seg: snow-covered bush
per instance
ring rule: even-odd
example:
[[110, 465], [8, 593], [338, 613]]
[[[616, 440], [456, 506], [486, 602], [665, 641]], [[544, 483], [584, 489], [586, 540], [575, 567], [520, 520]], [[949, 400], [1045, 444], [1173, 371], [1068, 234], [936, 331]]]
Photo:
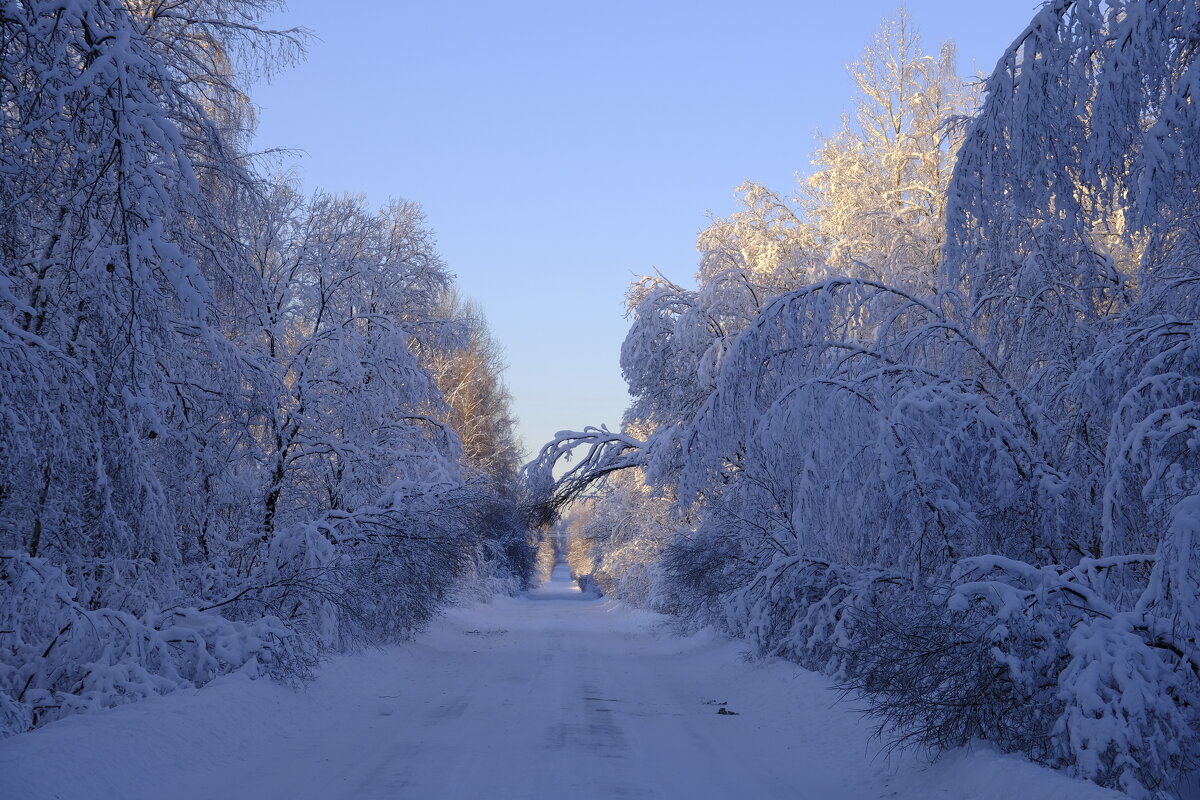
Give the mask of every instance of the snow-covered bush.
[[88, 608], [81, 605], [62, 571], [43, 558], [33, 558], [17, 551], [0, 552], [0, 628], [5, 638], [0, 661], [0, 708], [4, 725], [0, 735], [11, 735], [74, 712], [98, 710], [178, 689], [202, 686], [220, 675], [234, 671], [294, 680], [304, 677], [314, 662], [296, 633], [275, 617], [258, 615], [250, 621], [229, 620], [210, 610], [175, 608], [139, 615], [111, 608]]
[[1196, 701], [1200, 698], [1200, 678], [1196, 670], [1194, 646], [1183, 651], [1173, 646], [1173, 636], [1159, 637], [1140, 614], [1119, 614], [1110, 619], [1101, 617], [1080, 624], [1070, 633], [1066, 646], [1071, 659], [1059, 677], [1059, 698], [1065, 708], [1055, 727], [1060, 760], [1077, 774], [1101, 784], [1119, 788], [1132, 796], [1168, 796], [1181, 777], [1197, 767], [1200, 748], [1197, 739]]
[[1195, 645], [1148, 595], [1125, 609], [1105, 599], [1107, 588], [1124, 582], [1123, 572], [1159, 571], [1154, 556], [1134, 556], [1081, 560], [1073, 567], [1053, 565], [1036, 568], [1020, 561], [993, 556], [965, 559], [956, 566], [950, 586], [942, 592], [925, 593], [923, 602], [895, 604], [868, 617], [855, 651], [872, 656], [860, 661], [848, 685], [872, 698], [871, 711], [905, 738], [940, 748], [958, 746], [980, 738], [1140, 797], [1170, 790], [1185, 769], [1194, 766], [1200, 745], [1195, 734], [1198, 679]]
[[537, 551], [520, 506], [510, 498], [486, 496], [478, 504], [478, 511], [472, 515], [472, 529], [482, 534], [471, 551], [468, 572], [462, 581], [463, 590], [480, 600], [487, 600], [498, 594], [513, 595], [529, 588], [535, 583], [537, 567]]
[[841, 687], [866, 703], [866, 710], [878, 722], [878, 733], [889, 746], [918, 746], [934, 752], [962, 747], [980, 739], [1043, 761], [1053, 761], [1056, 754], [1051, 732], [1062, 705], [1055, 692], [1055, 677], [1065, 661], [1062, 643], [1053, 637], [1066, 633], [1060, 619], [1057, 631], [1021, 615], [1001, 625], [988, 610], [978, 608], [952, 609], [928, 591], [910, 589], [855, 609], [855, 625], [846, 653], [853, 666], [841, 677]]
[[855, 646], [861, 634], [864, 615], [880, 605], [904, 603], [906, 583], [902, 577], [859, 568], [849, 568], [799, 557], [778, 557], [766, 570], [761, 570], [749, 584], [736, 590], [726, 602], [729, 629], [745, 637], [760, 655], [779, 656], [839, 678], [857, 669], [860, 649]]

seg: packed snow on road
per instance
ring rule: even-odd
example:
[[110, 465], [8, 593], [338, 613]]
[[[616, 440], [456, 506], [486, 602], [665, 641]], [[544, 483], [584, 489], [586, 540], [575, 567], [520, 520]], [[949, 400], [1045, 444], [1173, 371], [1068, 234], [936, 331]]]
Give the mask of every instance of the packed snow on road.
[[996, 798], [1061, 800], [1118, 797], [1114, 793], [982, 747], [927, 762], [912, 752], [884, 756], [852, 702], [841, 702], [827, 679], [781, 661], [746, 660], [742, 645], [707, 632], [677, 637], [665, 617], [583, 594], [562, 564], [544, 586], [521, 597], [453, 608], [410, 644], [341, 657], [326, 663], [314, 685], [299, 691], [233, 674], [202, 690], [178, 693], [93, 715], [77, 715], [0, 743], [0, 798], [297, 798], [525, 798], [549, 795], [574, 798]]

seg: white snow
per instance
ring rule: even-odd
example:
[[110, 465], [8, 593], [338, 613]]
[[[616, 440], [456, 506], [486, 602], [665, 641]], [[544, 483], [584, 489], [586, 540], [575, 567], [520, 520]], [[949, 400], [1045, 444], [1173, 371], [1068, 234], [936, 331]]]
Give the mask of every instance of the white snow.
[[1120, 796], [985, 748], [948, 754], [930, 766], [911, 753], [883, 758], [865, 720], [837, 698], [826, 679], [782, 661], [747, 662], [739, 644], [708, 633], [676, 638], [659, 615], [584, 596], [560, 564], [549, 584], [525, 597], [451, 609], [411, 644], [332, 659], [308, 690], [298, 691], [232, 674], [205, 688], [152, 699], [93, 715], [78, 715], [0, 742], [0, 798], [229, 798], [526, 798], [530, 797], [853, 798], [1079, 800]]

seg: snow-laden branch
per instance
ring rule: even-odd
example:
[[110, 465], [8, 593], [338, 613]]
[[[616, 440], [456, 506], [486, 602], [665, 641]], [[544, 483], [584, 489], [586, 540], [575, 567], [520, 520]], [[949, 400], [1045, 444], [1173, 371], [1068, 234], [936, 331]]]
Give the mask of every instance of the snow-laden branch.
[[[612, 473], [636, 467], [644, 467], [647, 463], [649, 443], [619, 432], [613, 432], [604, 427], [587, 427], [582, 431], [560, 431], [553, 440], [542, 447], [537, 457], [523, 468], [522, 473], [535, 518], [541, 524], [550, 521], [568, 505], [581, 497], [596, 483]], [[577, 462], [555, 479], [554, 471], [559, 462], [569, 462], [581, 448], [584, 452]]]

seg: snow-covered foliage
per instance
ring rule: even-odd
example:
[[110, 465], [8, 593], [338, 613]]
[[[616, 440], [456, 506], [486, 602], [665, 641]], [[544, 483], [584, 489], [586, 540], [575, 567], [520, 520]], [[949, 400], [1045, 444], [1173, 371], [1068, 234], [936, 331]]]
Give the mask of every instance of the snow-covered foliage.
[[[937, 59], [920, 54], [906, 17], [887, 23], [853, 74], [864, 99], [845, 132], [825, 142], [798, 202], [747, 184], [746, 210], [704, 232], [697, 290], [647, 277], [631, 293], [632, 326], [621, 359], [633, 398], [625, 433], [562, 434], [528, 473], [548, 475], [549, 462], [582, 443], [591, 450], [557, 490], [560, 501], [622, 468], [640, 469], [652, 490], [677, 502], [675, 533], [641, 570], [657, 579], [648, 597], [694, 624], [711, 624], [750, 640], [760, 653], [780, 655], [835, 675], [866, 702], [892, 741], [945, 749], [983, 739], [1137, 797], [1172, 797], [1200, 755], [1199, 606], [1200, 454], [1195, 284], [1200, 246], [1194, 223], [1200, 131], [1195, 109], [1200, 2], [1055, 0], [1044, 5], [986, 78], [981, 108], [964, 126], [967, 93], [954, 88], [948, 49]], [[595, 517], [629, 502], [615, 490], [596, 500]]]
[[6, 636], [4, 661], [0, 664], [0, 719], [6, 732], [17, 732], [71, 713], [99, 709], [180, 688], [200, 686], [221, 674], [236, 670], [256, 677], [265, 673], [287, 678], [303, 676], [313, 661], [294, 630], [271, 615], [245, 621], [230, 620], [208, 609], [172, 607], [139, 615], [109, 607], [89, 609], [78, 603], [77, 592], [61, 571], [44, 558], [34, 558], [15, 550], [0, 554], [0, 621]]
[[405, 636], [435, 612], [465, 575], [485, 575], [516, 588], [528, 579], [533, 558], [512, 486], [516, 465], [484, 467], [465, 455], [459, 436], [480, 413], [493, 420], [507, 415], [504, 392], [493, 392], [479, 409], [452, 417], [448, 402], [465, 378], [434, 379], [432, 361], [451, 364], [468, 350], [465, 327], [443, 308], [452, 283], [416, 203], [396, 202], [376, 213], [354, 197], [302, 197], [286, 183], [253, 173], [243, 148], [253, 116], [240, 82], [247, 69], [272, 69], [295, 53], [303, 34], [259, 27], [268, 0], [189, 0], [167, 3], [108, 0], [0, 2], [0, 252], [0, 610], [0, 736], [73, 711], [99, 708], [184, 686], [198, 686], [227, 671], [300, 677], [320, 651]]
[[660, 601], [653, 593], [659, 583], [656, 579], [661, 554], [678, 527], [673, 503], [667, 498], [654, 494], [637, 470], [624, 470], [611, 476], [601, 497], [582, 501], [566, 520], [567, 562], [575, 576], [595, 585], [604, 595], [641, 607], [657, 607]]

